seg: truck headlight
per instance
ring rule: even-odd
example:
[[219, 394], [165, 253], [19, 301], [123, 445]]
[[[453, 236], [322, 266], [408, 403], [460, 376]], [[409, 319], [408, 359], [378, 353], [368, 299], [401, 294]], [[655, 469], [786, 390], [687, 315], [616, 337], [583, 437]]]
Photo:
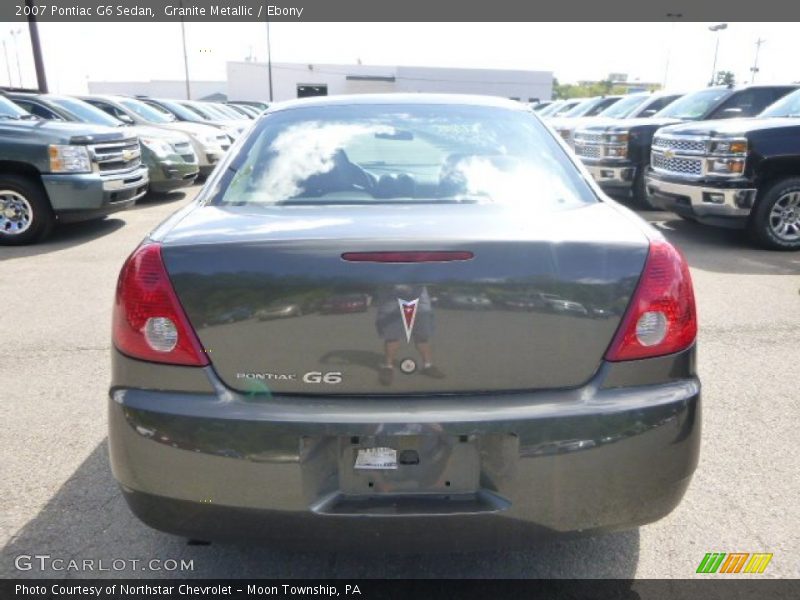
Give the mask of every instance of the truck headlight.
[[628, 149], [627, 145], [615, 145], [611, 146], [605, 146], [605, 156], [612, 158], [623, 158], [627, 157], [628, 153]]
[[747, 150], [747, 142], [744, 140], [728, 140], [726, 141], [713, 141], [711, 145], [711, 154], [746, 154]]
[[173, 153], [172, 147], [167, 143], [162, 140], [151, 138], [140, 137], [140, 142], [148, 149], [152, 152], [159, 158], [166, 158]]
[[606, 139], [609, 143], [622, 144], [627, 144], [629, 140], [629, 134], [626, 132], [621, 132], [617, 133], [610, 133], [606, 134]]
[[711, 174], [727, 175], [736, 176], [744, 173], [745, 158], [712, 158], [707, 161], [707, 172]]
[[50, 145], [48, 150], [50, 161], [50, 172], [57, 173], [61, 172], [80, 173], [91, 172], [92, 168], [91, 161], [88, 150], [85, 146], [71, 145]]

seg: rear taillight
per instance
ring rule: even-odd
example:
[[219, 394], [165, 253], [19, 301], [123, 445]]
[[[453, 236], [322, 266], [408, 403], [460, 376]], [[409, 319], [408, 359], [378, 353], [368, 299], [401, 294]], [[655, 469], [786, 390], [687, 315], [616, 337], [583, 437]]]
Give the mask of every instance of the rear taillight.
[[160, 244], [147, 244], [139, 247], [126, 261], [119, 276], [116, 293], [113, 321], [113, 343], [119, 351], [131, 357], [156, 362], [180, 365], [204, 366], [210, 363], [179, 302], [168, 276], [162, 259]]
[[692, 283], [687, 263], [679, 251], [666, 241], [658, 240], [651, 243], [644, 270], [632, 299], [614, 339], [606, 353], [606, 361], [623, 361], [664, 355], [680, 351], [690, 346], [695, 340], [697, 329], [696, 311]]

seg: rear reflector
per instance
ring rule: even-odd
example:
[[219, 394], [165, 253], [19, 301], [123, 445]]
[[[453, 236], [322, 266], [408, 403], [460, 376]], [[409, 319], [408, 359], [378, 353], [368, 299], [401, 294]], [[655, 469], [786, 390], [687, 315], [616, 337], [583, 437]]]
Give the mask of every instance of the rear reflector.
[[343, 260], [354, 262], [404, 263], [433, 262], [465, 261], [473, 258], [473, 253], [468, 251], [382, 251], [380, 252], [348, 252], [341, 255]]
[[145, 244], [136, 249], [123, 266], [117, 284], [113, 321], [113, 343], [120, 352], [134, 358], [155, 362], [179, 365], [204, 366], [210, 363], [178, 300], [170, 281], [161, 256], [161, 247], [157, 244]]
[[689, 347], [695, 340], [697, 329], [695, 301], [691, 279], [687, 263], [679, 251], [666, 241], [658, 240], [651, 243], [644, 270], [633, 297], [614, 339], [606, 353], [606, 361], [624, 361], [659, 356], [678, 352]]

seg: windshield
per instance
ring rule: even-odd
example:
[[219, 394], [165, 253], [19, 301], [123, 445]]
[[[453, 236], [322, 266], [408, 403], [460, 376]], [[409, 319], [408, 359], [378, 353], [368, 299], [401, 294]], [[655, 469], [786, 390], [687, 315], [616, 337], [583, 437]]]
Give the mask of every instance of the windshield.
[[647, 100], [650, 96], [642, 94], [643, 95], [635, 95], [624, 97], [619, 100], [598, 114], [599, 117], [616, 118], [624, 118], [628, 116], [633, 112]]
[[95, 107], [88, 103], [74, 98], [66, 97], [47, 96], [47, 99], [54, 105], [60, 107], [77, 118], [80, 121], [88, 123], [113, 127], [121, 126], [122, 122], [102, 110]]
[[758, 115], [760, 117], [800, 117], [800, 89], [784, 97], [767, 107], [763, 112]]
[[569, 112], [574, 108], [587, 101], [568, 101], [563, 104], [550, 114], [550, 116], [563, 116]]
[[428, 203], [490, 203], [567, 206], [596, 201], [594, 195], [545, 127], [529, 112], [503, 108], [449, 105], [360, 105], [311, 107], [279, 111], [265, 118], [232, 162], [230, 179], [213, 202], [225, 205]]
[[246, 117], [237, 111], [227, 106], [220, 104], [215, 103], [213, 106], [214, 109], [232, 119], [240, 120]]
[[730, 94], [730, 90], [726, 89], [708, 89], [689, 94], [675, 101], [653, 116], [689, 120], [696, 120], [704, 118], [709, 112], [714, 107], [722, 100]]
[[152, 123], [168, 123], [174, 121], [175, 119], [161, 111], [159, 111], [148, 105], [140, 101], [132, 99], [120, 99], [119, 101], [121, 105], [135, 113], [143, 119]]
[[547, 116], [552, 114], [556, 111], [563, 106], [564, 102], [562, 101], [554, 101], [554, 102], [536, 113], [541, 117]]
[[20, 118], [29, 118], [31, 115], [7, 98], [1, 95], [0, 96], [0, 117], [19, 119]]
[[601, 98], [591, 98], [581, 102], [565, 113], [558, 112], [560, 116], [569, 117], [578, 117], [586, 115], [589, 112], [603, 99]]
[[215, 117], [207, 108], [199, 106], [194, 103], [190, 104], [184, 104], [187, 108], [194, 112], [201, 117], [206, 120], [218, 120], [218, 117]]
[[158, 100], [158, 103], [182, 120], [198, 122], [202, 120], [197, 114], [186, 107], [177, 102], [166, 100]]

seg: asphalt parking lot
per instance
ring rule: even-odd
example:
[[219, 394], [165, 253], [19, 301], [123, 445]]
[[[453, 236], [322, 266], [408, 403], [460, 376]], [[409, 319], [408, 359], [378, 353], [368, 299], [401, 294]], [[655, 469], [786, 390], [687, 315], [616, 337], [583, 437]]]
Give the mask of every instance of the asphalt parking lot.
[[147, 231], [194, 196], [199, 187], [145, 202], [103, 221], [62, 228], [44, 244], [18, 248], [0, 248], [0, 420], [0, 450], [3, 460], [0, 488], [2, 554], [0, 577], [80, 576], [170, 576], [182, 573], [117, 571], [73, 573], [15, 569], [15, 556], [44, 554], [63, 559], [193, 559], [194, 570], [182, 574], [199, 577], [555, 577], [690, 578], [706, 552], [769, 552], [775, 555], [763, 576], [800, 577], [800, 479], [797, 475], [797, 425], [800, 421], [798, 362], [800, 358], [800, 253], [774, 253], [753, 248], [739, 233], [702, 227], [665, 213], [642, 213], [684, 251], [692, 268], [700, 315], [699, 366], [704, 386], [704, 440], [699, 468], [683, 502], [668, 518], [637, 530], [584, 539], [533, 544], [525, 550], [450, 554], [391, 556], [282, 551], [266, 546], [216, 544], [202, 547], [149, 529], [132, 517], [118, 492], [106, 460], [106, 395], [109, 378], [110, 316], [116, 276], [122, 262]]

